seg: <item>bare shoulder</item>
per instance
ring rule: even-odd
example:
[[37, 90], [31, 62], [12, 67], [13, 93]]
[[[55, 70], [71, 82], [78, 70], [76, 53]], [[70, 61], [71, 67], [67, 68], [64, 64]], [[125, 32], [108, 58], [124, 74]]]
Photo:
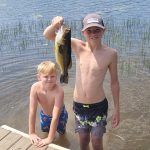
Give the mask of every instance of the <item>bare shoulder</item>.
[[113, 62], [115, 58], [116, 60], [117, 58], [118, 53], [116, 49], [108, 47], [109, 46], [104, 46], [104, 48], [106, 55], [110, 57]]
[[71, 38], [71, 40], [72, 44], [76, 44], [74, 45], [78, 44], [82, 44], [86, 43], [81, 40], [76, 38]]
[[40, 87], [40, 82], [36, 82], [34, 83], [33, 83], [31, 87], [32, 89], [36, 89]]
[[30, 91], [30, 101], [34, 101], [38, 100], [38, 99], [37, 95], [40, 88], [40, 86], [39, 82], [36, 82], [32, 84]]
[[71, 46], [73, 51], [75, 52], [79, 52], [80, 51], [82, 47], [86, 45], [85, 42], [76, 38], [71, 38]]
[[104, 44], [104, 48], [106, 52], [112, 54], [112, 55], [116, 55], [117, 54], [117, 50], [113, 48], [109, 47], [105, 45]]
[[118, 56], [117, 57], [118, 53], [117, 50], [113, 48], [110, 48], [110, 50], [112, 57], [112, 61], [116, 61]]
[[64, 89], [61, 87], [62, 86], [57, 84], [55, 88], [56, 97], [58, 95], [64, 95]]
[[37, 82], [33, 83], [31, 87], [31, 92], [30, 90], [31, 94], [38, 93], [40, 91], [41, 87], [41, 86], [40, 82]]

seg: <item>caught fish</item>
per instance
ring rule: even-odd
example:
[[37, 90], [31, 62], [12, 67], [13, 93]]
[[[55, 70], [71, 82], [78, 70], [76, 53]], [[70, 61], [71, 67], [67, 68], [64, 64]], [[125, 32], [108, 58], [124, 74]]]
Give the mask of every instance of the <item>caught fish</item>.
[[56, 34], [55, 43], [55, 51], [56, 63], [57, 63], [59, 67], [61, 72], [60, 81], [62, 83], [68, 83], [68, 69], [71, 68], [72, 64], [71, 53], [71, 29], [65, 25], [62, 25]]

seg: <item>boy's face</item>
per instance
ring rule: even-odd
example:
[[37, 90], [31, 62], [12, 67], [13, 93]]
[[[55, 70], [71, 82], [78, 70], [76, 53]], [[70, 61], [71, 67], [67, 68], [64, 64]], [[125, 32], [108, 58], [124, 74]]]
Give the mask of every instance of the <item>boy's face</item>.
[[84, 35], [86, 39], [97, 40], [98, 38], [98, 40], [102, 38], [103, 35], [105, 30], [101, 28], [97, 27], [90, 27], [88, 28], [84, 31], [82, 32]]
[[57, 80], [57, 76], [55, 72], [54, 73], [48, 74], [41, 74], [43, 73], [38, 74], [38, 80], [41, 81], [44, 86], [49, 87], [54, 86], [55, 85]]

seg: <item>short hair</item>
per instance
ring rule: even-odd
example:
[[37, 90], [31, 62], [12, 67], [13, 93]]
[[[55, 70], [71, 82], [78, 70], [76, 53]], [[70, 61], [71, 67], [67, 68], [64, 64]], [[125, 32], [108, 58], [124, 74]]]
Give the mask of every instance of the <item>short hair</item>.
[[40, 63], [37, 67], [37, 73], [39, 74], [43, 73], [41, 74], [48, 74], [57, 73], [57, 71], [56, 64], [51, 61], [44, 61]]

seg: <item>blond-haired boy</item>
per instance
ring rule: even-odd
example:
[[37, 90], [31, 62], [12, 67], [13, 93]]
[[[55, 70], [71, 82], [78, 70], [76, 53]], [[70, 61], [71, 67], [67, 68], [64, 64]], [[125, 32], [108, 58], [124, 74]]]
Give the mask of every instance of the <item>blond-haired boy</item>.
[[[65, 108], [64, 103], [64, 92], [62, 87], [61, 86], [57, 84], [57, 70], [56, 66], [53, 62], [49, 61], [44, 61], [39, 64], [37, 68], [37, 75], [38, 81], [31, 86], [30, 96], [29, 113], [29, 133], [30, 139], [33, 145], [40, 147], [41, 147], [50, 143], [54, 140], [56, 132], [56, 130], [59, 134], [63, 134], [65, 133], [66, 125], [68, 118], [68, 114]], [[41, 109], [40, 115], [41, 129], [44, 132], [48, 132], [48, 137], [43, 139], [42, 139], [37, 135], [35, 131], [36, 113], [38, 104], [40, 105]]]

